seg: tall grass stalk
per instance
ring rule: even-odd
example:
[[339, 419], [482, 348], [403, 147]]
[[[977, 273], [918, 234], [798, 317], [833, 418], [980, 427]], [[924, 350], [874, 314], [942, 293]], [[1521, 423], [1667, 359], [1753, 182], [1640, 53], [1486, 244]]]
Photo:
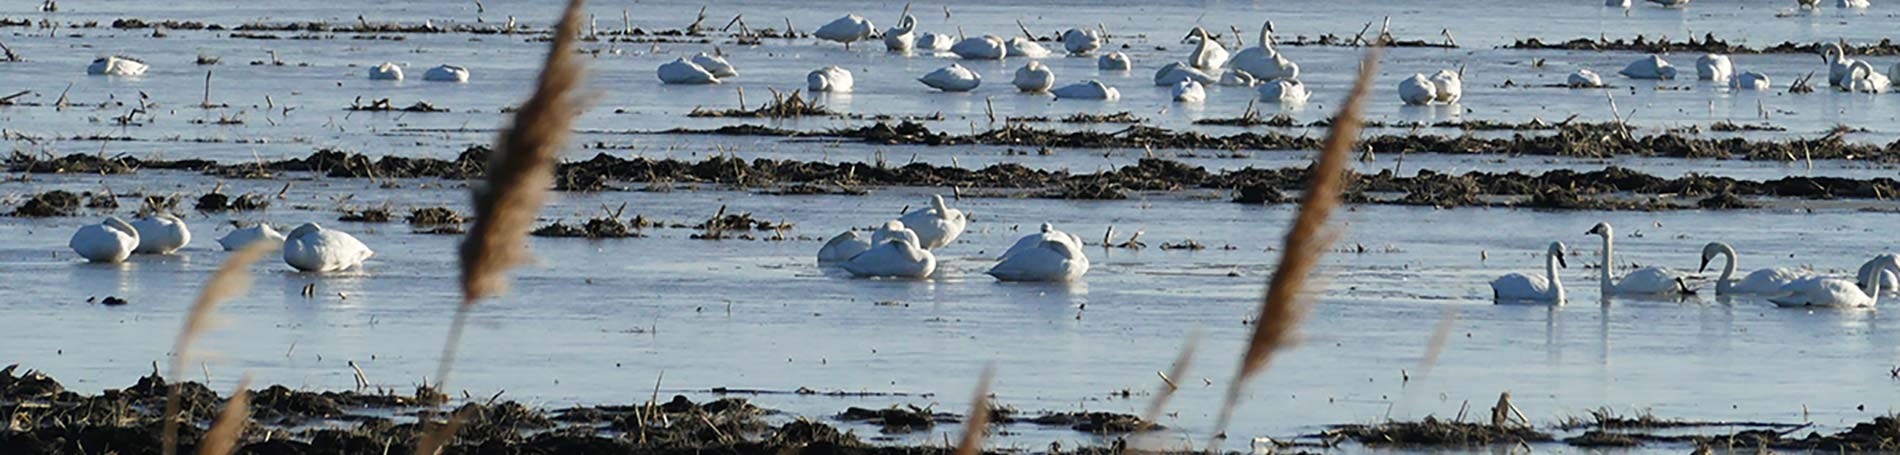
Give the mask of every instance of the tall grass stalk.
[[964, 432], [953, 455], [977, 455], [982, 453], [983, 442], [987, 433], [990, 414], [989, 403], [990, 386], [994, 375], [994, 365], [985, 367], [973, 396], [970, 412], [965, 420]]
[[245, 426], [249, 424], [250, 416], [249, 401], [250, 395], [248, 389], [251, 379], [248, 373], [239, 383], [225, 404], [218, 417], [199, 443], [197, 455], [229, 455], [233, 452], [242, 436]]
[[176, 382], [189, 362], [191, 345], [216, 323], [215, 312], [217, 305], [221, 302], [246, 292], [251, 285], [250, 265], [277, 248], [265, 242], [258, 242], [236, 252], [228, 258], [202, 287], [199, 295], [190, 308], [175, 342], [168, 375], [169, 384], [163, 422], [161, 454], [172, 455], [176, 453], [179, 405], [181, 385]]

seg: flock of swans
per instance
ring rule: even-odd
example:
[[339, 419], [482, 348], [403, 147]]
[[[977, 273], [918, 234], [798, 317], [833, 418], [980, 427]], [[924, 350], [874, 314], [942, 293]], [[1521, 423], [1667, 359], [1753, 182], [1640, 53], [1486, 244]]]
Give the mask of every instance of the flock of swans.
[[[963, 211], [948, 207], [941, 195], [933, 195], [930, 206], [906, 213], [897, 219], [886, 222], [867, 237], [854, 230], [848, 230], [830, 239], [816, 255], [821, 267], [838, 267], [855, 276], [877, 278], [924, 279], [936, 271], [937, 261], [932, 251], [949, 245], [967, 228], [968, 216]], [[1082, 241], [1078, 236], [1057, 230], [1051, 224], [1043, 223], [1039, 232], [1022, 237], [997, 258], [997, 263], [985, 273], [1003, 281], [1066, 282], [1078, 279], [1088, 271], [1091, 263], [1082, 250]]]
[[[147, 63], [131, 57], [115, 55], [96, 58], [87, 68], [87, 74], [96, 76], [138, 77], [144, 75], [151, 68]], [[466, 83], [470, 80], [470, 70], [464, 66], [444, 64], [425, 70], [423, 77], [424, 81]], [[383, 62], [369, 68], [367, 79], [381, 81], [401, 81], [405, 79], [404, 71], [401, 66], [393, 62]]]
[[[292, 230], [288, 235], [280, 233], [267, 224], [258, 223], [235, 230], [218, 241], [226, 251], [241, 249], [258, 242], [268, 242], [280, 245], [285, 263], [302, 272], [338, 272], [358, 267], [375, 254], [365, 244], [346, 232], [324, 228], [315, 223], [306, 223]], [[125, 261], [133, 254], [166, 255], [175, 253], [190, 243], [191, 235], [185, 221], [168, 214], [143, 215], [129, 223], [117, 217], [110, 217], [97, 224], [82, 226], [70, 238], [69, 247], [82, 258], [94, 263], [117, 263]]]
[[[1756, 270], [1738, 278], [1738, 255], [1733, 247], [1723, 242], [1711, 242], [1703, 248], [1698, 273], [1704, 272], [1715, 258], [1724, 258], [1724, 265], [1713, 286], [1717, 296], [1757, 296], [1782, 307], [1874, 307], [1882, 292], [1900, 292], [1900, 255], [1881, 254], [1863, 264], [1856, 277], [1835, 277], [1818, 274], [1810, 270], [1791, 268], [1768, 268]], [[1602, 296], [1662, 296], [1676, 294], [1693, 294], [1696, 290], [1688, 283], [1689, 273], [1660, 267], [1645, 267], [1617, 276], [1614, 265], [1614, 230], [1608, 223], [1599, 223], [1585, 233], [1601, 237], [1603, 256], [1599, 285]], [[1507, 274], [1490, 282], [1494, 300], [1499, 303], [1530, 303], [1563, 304], [1567, 296], [1559, 275], [1559, 268], [1567, 267], [1564, 244], [1559, 241], [1548, 245], [1543, 276], [1520, 273]]]

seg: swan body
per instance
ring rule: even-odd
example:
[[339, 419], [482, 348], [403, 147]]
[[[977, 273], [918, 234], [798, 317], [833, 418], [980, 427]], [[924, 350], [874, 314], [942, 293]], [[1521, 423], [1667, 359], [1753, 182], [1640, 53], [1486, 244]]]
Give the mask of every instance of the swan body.
[[1866, 60], [1856, 60], [1850, 66], [1849, 77], [1842, 89], [1849, 92], [1858, 93], [1884, 93], [1891, 85], [1890, 80], [1887, 76], [1875, 71], [1872, 65]]
[[89, 75], [98, 75], [129, 77], [142, 76], [150, 67], [141, 61], [127, 57], [117, 56], [107, 56], [95, 59], [88, 67], [87, 71]]
[[1311, 93], [1303, 83], [1297, 80], [1285, 79], [1277, 79], [1266, 83], [1258, 89], [1258, 97], [1271, 102], [1275, 102], [1285, 105], [1296, 105], [1305, 103], [1310, 97]]
[[1502, 303], [1509, 302], [1527, 302], [1557, 304], [1562, 305], [1567, 298], [1557, 270], [1561, 267], [1567, 267], [1565, 260], [1565, 246], [1560, 242], [1553, 242], [1548, 246], [1544, 276], [1537, 276], [1520, 273], [1508, 274], [1489, 282], [1493, 291], [1494, 301]]
[[1626, 9], [1631, 8], [1631, 0], [1606, 0], [1605, 6], [1614, 7], [1620, 7]]
[[380, 64], [372, 67], [368, 71], [368, 79], [375, 80], [400, 81], [404, 79], [404, 74], [402, 69], [392, 62], [384, 62]]
[[883, 40], [889, 52], [909, 52], [914, 48], [917, 37], [915, 33], [916, 18], [909, 14], [905, 14], [896, 27], [888, 29], [884, 32]]
[[1775, 294], [1792, 282], [1814, 275], [1803, 270], [1790, 268], [1768, 268], [1751, 272], [1738, 282], [1731, 280], [1738, 267], [1737, 254], [1733, 247], [1723, 242], [1711, 242], [1705, 246], [1702, 255], [1700, 270], [1705, 270], [1710, 261], [1719, 256], [1726, 258], [1723, 270], [1715, 285], [1716, 295], [1747, 294]]
[[829, 240], [820, 250], [817, 255], [817, 261], [822, 264], [845, 262], [872, 248], [871, 241], [854, 230], [842, 233]]
[[1872, 5], [1870, 0], [1838, 0], [1837, 5], [1840, 8], [1868, 8]]
[[1048, 56], [1050, 52], [1038, 43], [1023, 37], [1014, 37], [1005, 41], [1006, 55], [1010, 57], [1043, 58]]
[[353, 236], [341, 231], [325, 229], [315, 223], [305, 223], [289, 233], [284, 243], [283, 258], [287, 264], [300, 271], [309, 272], [330, 272], [341, 271], [357, 267], [373, 256], [374, 252]]
[[1640, 79], [1663, 80], [1674, 79], [1677, 73], [1677, 69], [1658, 55], [1650, 55], [1629, 63], [1628, 65], [1618, 73], [1633, 79]]
[[1650, 3], [1654, 3], [1665, 8], [1678, 8], [1683, 7], [1690, 3], [1691, 0], [1646, 0]]
[[951, 52], [964, 59], [975, 60], [999, 60], [1004, 58], [1008, 55], [1008, 49], [1003, 39], [992, 35], [967, 38], [958, 42], [950, 48]]
[[981, 77], [976, 73], [958, 64], [953, 64], [927, 74], [918, 80], [923, 84], [946, 92], [966, 92], [977, 88], [981, 83]]
[[1032, 61], [1015, 71], [1013, 83], [1020, 91], [1032, 93], [1046, 92], [1053, 87], [1055, 80], [1055, 75], [1051, 69], [1037, 61]]
[[736, 77], [738, 75], [734, 66], [729, 63], [725, 58], [701, 52], [695, 55], [691, 58], [691, 62], [720, 79]]
[[[1779, 296], [1769, 297], [1770, 301], [1779, 306], [1786, 307], [1812, 307], [1816, 306], [1849, 308], [1858, 307], [1875, 307], [1883, 290], [1883, 280], [1875, 280], [1859, 285], [1848, 279], [1825, 277], [1811, 277], [1794, 281], [1781, 289]], [[1900, 262], [1894, 255], [1881, 255], [1872, 260], [1873, 273], [1887, 274], [1900, 273]]]
[[1192, 67], [1207, 71], [1213, 71], [1225, 66], [1229, 58], [1229, 52], [1203, 28], [1196, 26], [1185, 39], [1199, 39], [1194, 50], [1189, 53], [1188, 62]]
[[1231, 56], [1228, 65], [1234, 69], [1244, 70], [1250, 73], [1264, 73], [1268, 71], [1272, 57], [1278, 54], [1271, 42], [1271, 34], [1273, 30], [1272, 21], [1268, 21], [1263, 24], [1255, 46], [1242, 49]]
[[285, 239], [285, 235], [277, 231], [267, 224], [258, 223], [253, 225], [235, 230], [218, 240], [219, 244], [227, 251], [233, 251], [242, 249], [256, 242], [268, 242], [272, 244], [281, 246]]
[[908, 229], [902, 221], [890, 221], [873, 237], [873, 245], [841, 264], [849, 272], [858, 277], [882, 277], [919, 279], [928, 277], [935, 270], [936, 260], [931, 252], [919, 246], [919, 235]]
[[455, 65], [445, 65], [436, 66], [424, 72], [424, 81], [448, 82], [465, 83], [469, 81], [470, 75], [470, 71], [464, 67]]
[[1218, 84], [1224, 86], [1251, 87], [1260, 85], [1262, 81], [1246, 71], [1237, 69], [1230, 69], [1222, 74]]
[[1186, 103], [1200, 103], [1205, 101], [1206, 97], [1205, 89], [1201, 83], [1191, 80], [1185, 80], [1176, 84], [1171, 90], [1171, 96], [1174, 101]]
[[1210, 85], [1216, 83], [1218, 79], [1198, 69], [1181, 62], [1175, 62], [1164, 66], [1156, 72], [1153, 79], [1156, 86], [1172, 86], [1180, 82], [1190, 80], [1198, 82], [1204, 85]]
[[956, 38], [950, 35], [925, 32], [916, 39], [915, 48], [935, 52], [941, 52], [950, 50], [956, 42]]
[[129, 223], [138, 232], [139, 244], [133, 251], [137, 254], [170, 254], [188, 245], [191, 238], [191, 234], [185, 222], [174, 216], [167, 214], [156, 214], [151, 216], [141, 217]]
[[1132, 69], [1132, 61], [1127, 55], [1120, 52], [1115, 52], [1103, 55], [1097, 61], [1099, 70], [1106, 71], [1128, 71]]
[[815, 37], [824, 40], [842, 43], [848, 49], [852, 43], [870, 38], [875, 32], [875, 25], [869, 20], [854, 13], [825, 24], [811, 34]]
[[1017, 253], [1035, 248], [1045, 241], [1067, 241], [1079, 246], [1083, 244], [1080, 237], [1070, 233], [1054, 229], [1052, 224], [1043, 223], [1038, 233], [1022, 237], [996, 259], [1003, 262]]
[[711, 72], [700, 66], [680, 57], [674, 61], [660, 65], [657, 70], [657, 75], [664, 84], [700, 85], [707, 84], [717, 84], [721, 81]]
[[914, 232], [917, 237], [916, 245], [927, 250], [941, 248], [950, 244], [963, 233], [968, 223], [967, 213], [957, 209], [949, 208], [940, 195], [933, 195], [929, 207], [912, 211], [898, 218], [904, 228]]
[[1118, 89], [1108, 86], [1098, 80], [1088, 80], [1053, 89], [1051, 92], [1058, 99], [1118, 100], [1120, 95]]
[[1449, 104], [1457, 103], [1462, 97], [1462, 77], [1459, 73], [1448, 70], [1441, 70], [1430, 78], [1435, 87], [1435, 102]]
[[829, 66], [808, 73], [808, 90], [812, 92], [850, 92], [854, 85], [854, 79], [850, 71], [837, 66]]
[[1066, 282], [1078, 279], [1088, 271], [1091, 263], [1081, 249], [1080, 238], [1054, 229], [1050, 224], [1044, 223], [1041, 232], [1020, 238], [1000, 259], [998, 263], [985, 273], [1004, 281]]
[[1844, 46], [1839, 43], [1829, 43], [1823, 50], [1822, 59], [1829, 64], [1829, 84], [1836, 87], [1845, 87], [1850, 73], [1851, 66], [1856, 60], [1847, 56]]
[[1595, 88], [1604, 86], [1601, 76], [1595, 72], [1588, 69], [1580, 69], [1568, 76], [1567, 85], [1573, 88]]
[[1063, 32], [1062, 39], [1065, 50], [1072, 55], [1085, 55], [1102, 47], [1104, 40], [1100, 32], [1092, 29], [1088, 30], [1073, 28]]
[[1613, 228], [1606, 222], [1600, 222], [1585, 234], [1588, 235], [1599, 235], [1603, 240], [1604, 261], [1600, 270], [1600, 285], [1603, 295], [1651, 295], [1681, 293], [1685, 294], [1692, 293], [1683, 282], [1679, 272], [1658, 267], [1646, 267], [1630, 272], [1619, 278], [1612, 275], [1615, 267], [1613, 243], [1614, 233]]
[[1717, 82], [1727, 82], [1733, 74], [1733, 66], [1731, 60], [1724, 54], [1705, 54], [1697, 59], [1696, 66], [1698, 79]]
[[1422, 74], [1415, 74], [1400, 82], [1398, 86], [1398, 94], [1402, 102], [1407, 105], [1428, 105], [1437, 99], [1436, 84]]
[[69, 241], [69, 246], [75, 253], [91, 262], [102, 263], [113, 263], [122, 262], [131, 255], [140, 243], [140, 238], [136, 229], [117, 217], [109, 217], [101, 223], [83, 226], [76, 231]]
[[1772, 82], [1766, 74], [1754, 71], [1748, 71], [1737, 76], [1730, 81], [1732, 88], [1740, 90], [1754, 90], [1761, 91], [1770, 90]]

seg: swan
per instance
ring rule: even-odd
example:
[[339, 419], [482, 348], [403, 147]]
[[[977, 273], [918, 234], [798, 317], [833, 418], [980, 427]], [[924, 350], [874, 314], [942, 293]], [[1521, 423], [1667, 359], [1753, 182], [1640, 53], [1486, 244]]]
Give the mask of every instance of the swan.
[[1586, 235], [1596, 235], [1602, 237], [1604, 259], [1601, 269], [1601, 279], [1600, 284], [1603, 295], [1647, 295], [1677, 293], [1688, 294], [1693, 293], [1683, 281], [1679, 272], [1657, 267], [1645, 267], [1628, 273], [1619, 279], [1613, 276], [1615, 266], [1613, 244], [1614, 230], [1607, 222], [1600, 222], [1587, 232]]
[[966, 92], [977, 88], [981, 82], [981, 77], [976, 73], [958, 64], [953, 64], [927, 74], [918, 80], [927, 86], [947, 92]]
[[1823, 48], [1822, 58], [1829, 66], [1829, 84], [1836, 87], [1844, 87], [1849, 76], [1851, 66], [1856, 60], [1847, 56], [1845, 48], [1839, 43], [1830, 43]]
[[1511, 273], [1498, 278], [1490, 282], [1495, 302], [1535, 302], [1557, 304], [1563, 304], [1566, 299], [1565, 291], [1561, 283], [1558, 268], [1562, 267], [1567, 268], [1565, 260], [1565, 246], [1560, 242], [1552, 242], [1549, 246], [1547, 252], [1545, 276], [1540, 277], [1521, 273]]
[[129, 77], [141, 76], [149, 69], [148, 65], [139, 60], [128, 57], [118, 56], [108, 56], [95, 59], [88, 67], [87, 71], [89, 75], [99, 75]]
[[1132, 69], [1132, 61], [1127, 55], [1120, 52], [1114, 52], [1101, 56], [1098, 60], [1098, 69], [1104, 71], [1128, 71]]
[[1035, 93], [1048, 91], [1053, 85], [1055, 81], [1055, 75], [1051, 69], [1037, 61], [1033, 61], [1016, 70], [1012, 84], [1023, 92]]
[[1436, 84], [1422, 74], [1415, 74], [1399, 83], [1398, 88], [1399, 97], [1407, 105], [1427, 105], [1437, 99]]
[[951, 52], [964, 59], [979, 60], [999, 60], [1005, 58], [1009, 53], [1003, 39], [993, 35], [983, 35], [985, 36], [967, 38], [959, 41], [950, 48]]
[[1600, 75], [1588, 69], [1580, 69], [1568, 76], [1567, 85], [1573, 88], [1598, 88], [1604, 86]]
[[1250, 73], [1264, 74], [1270, 71], [1273, 57], [1278, 54], [1271, 41], [1271, 34], [1273, 30], [1273, 23], [1269, 20], [1263, 24], [1259, 33], [1256, 45], [1252, 47], [1247, 47], [1232, 55], [1228, 64], [1231, 68], [1246, 71]]
[[827, 67], [815, 70], [808, 74], [808, 90], [812, 92], [850, 92], [855, 82], [850, 71], [837, 66], [827, 66]]
[[1652, 54], [1630, 63], [1619, 73], [1633, 79], [1658, 79], [1663, 80], [1672, 79], [1677, 75], [1677, 70], [1660, 56]]
[[1190, 103], [1200, 103], [1206, 100], [1206, 93], [1202, 84], [1196, 81], [1190, 80], [1185, 80], [1178, 83], [1172, 88], [1171, 93], [1172, 99], [1177, 102]]
[[1850, 66], [1850, 74], [1841, 90], [1857, 93], [1882, 93], [1890, 87], [1890, 80], [1887, 76], [1875, 71], [1872, 65], [1866, 60], [1856, 60]]
[[849, 230], [830, 239], [817, 254], [817, 261], [822, 264], [845, 262], [870, 249], [872, 245], [870, 240], [861, 235], [856, 230]]
[[717, 84], [721, 81], [711, 72], [702, 67], [683, 58], [679, 58], [672, 62], [660, 65], [657, 70], [658, 77], [664, 84], [688, 84], [692, 85], [707, 84]]
[[1196, 68], [1181, 62], [1175, 62], [1164, 66], [1155, 73], [1153, 80], [1156, 86], [1172, 86], [1180, 82], [1191, 80], [1206, 85], [1216, 84], [1218, 79]]
[[1198, 38], [1198, 43], [1193, 51], [1189, 54], [1188, 63], [1195, 68], [1211, 71], [1221, 68], [1228, 62], [1229, 52], [1203, 28], [1197, 26], [1184, 38], [1184, 42]]
[[305, 223], [292, 231], [287, 235], [284, 246], [283, 257], [286, 263], [301, 271], [308, 272], [329, 272], [345, 270], [360, 266], [375, 253], [356, 238], [345, 232], [323, 228], [315, 223]]
[[1631, 0], [1606, 0], [1605, 6], [1614, 7], [1620, 7], [1626, 9], [1631, 7]]
[[1038, 43], [1023, 37], [1014, 37], [1005, 41], [1006, 55], [1010, 57], [1043, 58], [1048, 56], [1050, 52]]
[[1709, 53], [1699, 57], [1696, 64], [1698, 79], [1717, 82], [1726, 82], [1733, 73], [1733, 67], [1730, 59], [1725, 55]]
[[424, 78], [425, 81], [450, 82], [465, 83], [469, 81], [470, 75], [469, 70], [461, 66], [444, 64], [425, 71]]
[[[1838, 278], [1814, 277], [1795, 281], [1780, 289], [1781, 295], [1767, 298], [1773, 303], [1782, 307], [1807, 307], [1814, 306], [1837, 307], [1872, 307], [1876, 305], [1879, 297], [1883, 293], [1882, 280], [1874, 280], [1859, 288], [1852, 280]], [[1879, 262], [1874, 267], [1882, 273], [1900, 273], [1900, 263], [1891, 255], [1876, 258]]]
[[917, 19], [911, 14], [904, 14], [897, 26], [886, 30], [884, 33], [883, 40], [889, 52], [908, 52], [914, 48], [917, 37], [914, 31]]
[[873, 23], [864, 17], [854, 14], [849, 14], [824, 25], [813, 32], [812, 36], [824, 40], [842, 43], [848, 51], [853, 42], [864, 40], [874, 35], [875, 27]]
[[1462, 74], [1448, 70], [1441, 70], [1430, 78], [1435, 87], [1435, 101], [1445, 104], [1457, 103], [1462, 98]]
[[1224, 86], [1252, 87], [1260, 85], [1262, 81], [1246, 71], [1237, 69], [1230, 69], [1222, 74], [1218, 84]]
[[916, 234], [918, 240], [915, 244], [925, 249], [934, 249], [941, 248], [950, 244], [963, 233], [969, 221], [966, 213], [960, 210], [949, 208], [941, 195], [933, 195], [929, 207], [909, 212], [898, 218], [904, 228]]
[[736, 70], [726, 59], [721, 56], [711, 55], [701, 51], [692, 57], [690, 62], [713, 74], [717, 78], [729, 78], [738, 76]]
[[263, 222], [235, 230], [218, 240], [225, 251], [234, 251], [242, 249], [253, 243], [264, 241], [281, 246], [286, 236]]
[[1088, 30], [1073, 28], [1062, 33], [1062, 40], [1065, 50], [1073, 55], [1085, 55], [1101, 48], [1104, 43], [1103, 35], [1098, 31], [1092, 29]]
[[998, 263], [986, 273], [1003, 281], [1028, 281], [1063, 282], [1077, 280], [1089, 270], [1090, 262], [1082, 250], [1079, 237], [1056, 230], [1049, 223], [1043, 223], [1041, 233], [1028, 235], [1020, 239], [1000, 258]]
[[404, 79], [403, 70], [398, 66], [392, 62], [387, 61], [368, 69], [368, 76], [370, 80], [379, 80], [400, 81]]
[[1674, 8], [1685, 7], [1692, 0], [1647, 0], [1648, 2], [1653, 3], [1665, 8]]
[[1871, 4], [1870, 0], [1838, 0], [1837, 7], [1842, 8], [1869, 8]]
[[74, 233], [69, 242], [69, 247], [76, 253], [91, 262], [104, 263], [114, 263], [121, 262], [131, 255], [140, 243], [139, 235], [136, 229], [117, 217], [110, 217], [98, 224], [82, 226]]
[[1893, 253], [1883, 253], [1863, 264], [1856, 275], [1856, 282], [1865, 287], [1877, 274], [1883, 289], [1889, 293], [1900, 292], [1900, 277], [1891, 272], [1880, 269], [1879, 266], [1886, 261], [1899, 260]]
[[926, 32], [919, 36], [916, 42], [916, 48], [935, 52], [949, 51], [956, 42], [956, 38], [950, 35]]
[[1771, 81], [1769, 77], [1762, 73], [1754, 71], [1749, 71], [1741, 74], [1732, 79], [1730, 83], [1732, 88], [1742, 90], [1771, 90]]
[[1813, 274], [1800, 269], [1788, 268], [1771, 268], [1761, 269], [1750, 273], [1738, 282], [1731, 282], [1732, 278], [1737, 269], [1737, 254], [1734, 248], [1723, 242], [1710, 242], [1704, 248], [1698, 273], [1706, 270], [1709, 263], [1718, 256], [1726, 257], [1725, 264], [1715, 286], [1715, 293], [1719, 295], [1738, 294], [1775, 294], [1790, 283], [1800, 279], [1811, 277]]
[[846, 270], [856, 276], [863, 277], [926, 278], [935, 270], [936, 260], [933, 254], [927, 250], [919, 247], [919, 236], [900, 221], [890, 221], [885, 224], [874, 237], [873, 245], [841, 264]]
[[1311, 93], [1301, 81], [1289, 79], [1276, 79], [1261, 86], [1258, 90], [1259, 98], [1285, 105], [1297, 105], [1305, 103], [1310, 97]]
[[170, 254], [188, 245], [191, 238], [191, 234], [185, 222], [171, 214], [156, 214], [135, 219], [130, 224], [138, 233], [139, 243], [133, 252], [137, 254]]
[[1092, 79], [1052, 89], [1051, 93], [1058, 99], [1115, 100], [1119, 99], [1119, 91], [1115, 88], [1108, 86], [1100, 81]]

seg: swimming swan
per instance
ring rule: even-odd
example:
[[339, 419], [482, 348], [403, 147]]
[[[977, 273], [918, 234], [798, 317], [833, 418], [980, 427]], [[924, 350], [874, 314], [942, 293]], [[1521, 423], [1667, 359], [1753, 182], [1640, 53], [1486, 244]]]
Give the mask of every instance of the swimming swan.
[[1174, 101], [1185, 103], [1200, 103], [1205, 101], [1206, 97], [1206, 93], [1202, 84], [1193, 80], [1185, 80], [1176, 84], [1171, 90], [1171, 96]]
[[736, 77], [737, 73], [735, 67], [729, 63], [726, 59], [721, 56], [710, 55], [704, 52], [701, 52], [691, 57], [691, 62], [720, 79]]
[[1696, 64], [1698, 79], [1716, 82], [1727, 82], [1733, 73], [1733, 66], [1731, 60], [1725, 55], [1709, 53], [1699, 57]]
[[986, 273], [1003, 281], [1065, 282], [1078, 279], [1088, 271], [1090, 263], [1083, 251], [1078, 237], [1056, 230], [1049, 223], [1043, 223], [1041, 233], [1028, 235], [1020, 239], [1000, 258], [998, 263]]
[[897, 235], [879, 242], [842, 264], [844, 269], [856, 276], [863, 277], [881, 277], [922, 279], [928, 277], [936, 268], [936, 259], [931, 252], [919, 247], [918, 235], [906, 228], [902, 221], [890, 221], [880, 231], [890, 230], [896, 231]]
[[[1857, 286], [1852, 280], [1840, 278], [1816, 277], [1794, 281], [1780, 290], [1784, 295], [1769, 297], [1770, 301], [1778, 306], [1787, 307], [1875, 307], [1882, 292], [1882, 280], [1875, 280], [1866, 284], [1865, 288]], [[1875, 267], [1883, 272], [1900, 273], [1900, 264], [1889, 256]]]
[[1195, 68], [1207, 71], [1214, 71], [1224, 66], [1230, 57], [1228, 51], [1203, 28], [1197, 26], [1185, 37], [1184, 41], [1199, 38], [1195, 49], [1189, 53], [1188, 63]]
[[1620, 278], [1614, 277], [1612, 270], [1616, 268], [1613, 246], [1614, 230], [1607, 222], [1601, 222], [1585, 233], [1602, 237], [1604, 258], [1600, 272], [1600, 285], [1603, 295], [1651, 295], [1676, 293], [1687, 294], [1693, 293], [1682, 280], [1681, 273], [1658, 267], [1646, 267], [1632, 271]]
[[826, 243], [817, 254], [817, 261], [822, 264], [845, 262], [870, 249], [872, 245], [870, 240], [861, 235], [856, 230], [850, 230], [835, 236]]
[[262, 241], [281, 246], [285, 239], [285, 235], [277, 231], [269, 225], [264, 223], [257, 223], [252, 225], [234, 230], [218, 240], [219, 244], [227, 251], [234, 251], [242, 249], [254, 243]]
[[1046, 57], [1051, 53], [1037, 42], [1021, 37], [1014, 37], [1005, 41], [1006, 53], [1008, 57], [1042, 58]]
[[963, 233], [968, 223], [968, 215], [961, 210], [949, 208], [940, 195], [933, 195], [929, 207], [912, 211], [901, 216], [899, 220], [905, 228], [915, 233], [918, 237], [917, 245], [925, 249], [934, 249], [941, 248], [950, 244]]
[[1275, 102], [1285, 105], [1297, 105], [1305, 103], [1310, 97], [1311, 93], [1303, 83], [1297, 80], [1285, 79], [1276, 79], [1261, 86], [1258, 90], [1258, 97], [1271, 102]]
[[1104, 40], [1100, 32], [1093, 29], [1082, 29], [1072, 28], [1062, 33], [1062, 40], [1065, 50], [1073, 55], [1085, 55], [1102, 47]]
[[141, 76], [149, 69], [148, 65], [139, 60], [121, 56], [107, 56], [95, 59], [88, 67], [87, 71], [89, 75], [97, 75], [130, 77]]
[[1051, 92], [1058, 100], [1065, 99], [1106, 100], [1119, 100], [1119, 90], [1109, 86], [1098, 80], [1091, 79], [1053, 89]]
[[117, 217], [110, 217], [98, 224], [82, 226], [74, 233], [69, 242], [69, 246], [75, 253], [91, 262], [102, 263], [113, 263], [122, 262], [133, 253], [140, 241], [137, 230]]
[[305, 272], [328, 272], [341, 271], [360, 266], [375, 253], [364, 244], [349, 234], [341, 231], [325, 229], [314, 223], [306, 223], [291, 231], [286, 238], [282, 257], [288, 265]]
[[1676, 78], [1677, 70], [1660, 56], [1652, 54], [1632, 62], [1618, 73], [1633, 79], [1667, 80]]
[[1120, 52], [1115, 52], [1103, 55], [1097, 59], [1098, 69], [1104, 71], [1128, 71], [1132, 69], [1132, 61], [1127, 55]]
[[1153, 81], [1156, 86], [1173, 86], [1183, 81], [1191, 80], [1206, 85], [1215, 84], [1219, 79], [1187, 64], [1180, 62], [1173, 62], [1158, 69], [1154, 76]]
[[900, 20], [898, 26], [885, 30], [883, 40], [889, 52], [908, 52], [914, 48], [917, 37], [915, 33], [916, 17], [906, 13]]
[[688, 85], [717, 84], [721, 81], [711, 72], [683, 58], [679, 58], [671, 62], [660, 65], [657, 70], [657, 75], [664, 84], [684, 84]]
[[812, 72], [808, 74], [808, 91], [813, 92], [850, 92], [855, 84], [851, 72], [838, 66], [829, 66]]
[[815, 37], [824, 40], [842, 43], [848, 51], [853, 42], [864, 40], [874, 35], [875, 27], [873, 23], [864, 17], [853, 14], [849, 14], [824, 25], [811, 34]]
[[1051, 69], [1037, 61], [1032, 61], [1015, 71], [1012, 84], [1023, 92], [1033, 93], [1046, 92], [1052, 87], [1055, 81], [1055, 75]]
[[430, 69], [424, 72], [424, 81], [448, 82], [465, 83], [469, 81], [470, 75], [470, 71], [464, 67], [455, 65], [449, 65], [445, 64]]
[[1890, 80], [1887, 76], [1875, 71], [1872, 65], [1866, 60], [1856, 60], [1850, 66], [1849, 76], [1841, 90], [1856, 93], [1884, 93], [1891, 85]]
[[1562, 305], [1567, 298], [1557, 270], [1561, 267], [1568, 268], [1565, 259], [1565, 246], [1560, 242], [1553, 242], [1548, 246], [1545, 270], [1545, 276], [1536, 276], [1520, 273], [1507, 274], [1490, 282], [1495, 302], [1533, 302], [1557, 304]]
[[1725, 265], [1715, 285], [1715, 293], [1719, 295], [1742, 294], [1776, 294], [1789, 284], [1800, 279], [1811, 277], [1813, 274], [1801, 269], [1787, 268], [1766, 268], [1751, 272], [1738, 282], [1730, 281], [1738, 268], [1737, 254], [1733, 247], [1723, 242], [1710, 242], [1704, 248], [1698, 272], [1705, 271], [1709, 263], [1718, 256], [1725, 256]]
[[1847, 56], [1844, 46], [1839, 43], [1830, 43], [1823, 48], [1822, 60], [1829, 65], [1829, 84], [1835, 87], [1845, 87], [1850, 74], [1850, 67], [1856, 60]]
[[1267, 21], [1263, 24], [1256, 46], [1247, 48], [1234, 55], [1229, 61], [1229, 66], [1234, 69], [1241, 70], [1262, 80], [1281, 79], [1296, 79], [1299, 74], [1299, 66], [1281, 54], [1273, 44], [1271, 38], [1274, 27], [1272, 21]]
[[1008, 55], [1008, 50], [1003, 39], [993, 35], [985, 35], [980, 37], [971, 37], [959, 41], [951, 47], [950, 51], [963, 59], [976, 60], [1002, 60]]
[[1415, 74], [1410, 77], [1401, 81], [1398, 86], [1398, 94], [1402, 102], [1407, 105], [1427, 105], [1437, 100], [1436, 84], [1422, 74]]
[[927, 74], [918, 80], [927, 86], [947, 92], [966, 92], [977, 88], [981, 83], [981, 77], [976, 73], [958, 64], [953, 64]]
[[167, 214], [157, 214], [136, 219], [129, 224], [138, 232], [139, 244], [133, 253], [140, 254], [170, 254], [188, 245], [191, 238], [191, 234], [185, 222], [174, 216]]
[[1772, 83], [1769, 77], [1765, 74], [1754, 71], [1748, 71], [1737, 76], [1730, 81], [1731, 87], [1740, 90], [1752, 90], [1763, 91], [1771, 89]]
[[384, 62], [380, 64], [372, 67], [368, 71], [368, 78], [371, 80], [377, 80], [400, 81], [404, 79], [403, 70], [398, 66], [392, 62]]

